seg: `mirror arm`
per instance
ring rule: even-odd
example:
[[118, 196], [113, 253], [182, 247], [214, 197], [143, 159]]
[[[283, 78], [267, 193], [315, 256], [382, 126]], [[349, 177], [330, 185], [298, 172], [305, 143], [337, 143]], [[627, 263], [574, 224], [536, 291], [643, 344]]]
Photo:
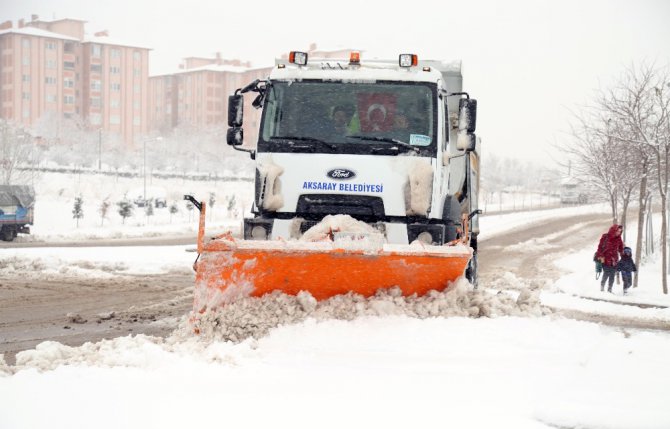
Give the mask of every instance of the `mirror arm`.
[[236, 146], [232, 146], [233, 149], [239, 151], [249, 153], [252, 160], [255, 160], [255, 150], [242, 148]]
[[243, 88], [237, 90], [241, 92], [241, 93], [245, 93], [251, 91], [257, 91], [258, 87], [258, 83], [261, 81], [258, 79], [255, 80], [247, 85]]
[[457, 92], [455, 93], [447, 93], [446, 95], [447, 97], [454, 96], [460, 96], [465, 95], [468, 100], [470, 98], [468, 93], [466, 92]]

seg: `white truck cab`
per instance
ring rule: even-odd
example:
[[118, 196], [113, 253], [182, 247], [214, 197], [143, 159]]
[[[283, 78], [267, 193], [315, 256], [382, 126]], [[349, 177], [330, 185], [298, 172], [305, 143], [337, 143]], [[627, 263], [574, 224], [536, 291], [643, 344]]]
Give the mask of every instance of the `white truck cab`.
[[[479, 141], [474, 135], [476, 120], [476, 101], [462, 90], [461, 62], [419, 61], [416, 55], [403, 54], [395, 61], [362, 61], [359, 53], [353, 52], [349, 59], [309, 59], [307, 53], [291, 52], [287, 60], [277, 60], [267, 80], [256, 80], [229, 97], [228, 143], [236, 149], [249, 152], [256, 162], [255, 198], [250, 217], [244, 220], [244, 239], [295, 239], [328, 215], [345, 214], [371, 225], [383, 233], [389, 243], [408, 244], [418, 239], [428, 244], [443, 245], [468, 231], [470, 245], [476, 254], [478, 233]], [[250, 91], [259, 93], [252, 105], [263, 110], [256, 149], [239, 148], [243, 142], [243, 94]], [[474, 282], [476, 273], [476, 257], [472, 257], [469, 276]], [[463, 218], [470, 228], [462, 228]]]

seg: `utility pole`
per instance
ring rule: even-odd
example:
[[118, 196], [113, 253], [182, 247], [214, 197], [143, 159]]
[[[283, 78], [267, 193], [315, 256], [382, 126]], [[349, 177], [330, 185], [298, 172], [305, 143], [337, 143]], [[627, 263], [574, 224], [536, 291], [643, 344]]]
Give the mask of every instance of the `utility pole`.
[[158, 137], [143, 140], [143, 164], [144, 186], [143, 199], [145, 204], [147, 204], [146, 191], [147, 179], [146, 156], [146, 146], [147, 142], [156, 141], [162, 141], [162, 137], [158, 136]]
[[100, 128], [99, 131], [99, 135], [98, 144], [99, 154], [98, 171], [101, 171], [101, 162], [102, 144], [102, 128]]
[[143, 199], [145, 206], [146, 204], [146, 181], [147, 177], [146, 172], [146, 145], [147, 141], [146, 138], [143, 142], [143, 165], [144, 185]]

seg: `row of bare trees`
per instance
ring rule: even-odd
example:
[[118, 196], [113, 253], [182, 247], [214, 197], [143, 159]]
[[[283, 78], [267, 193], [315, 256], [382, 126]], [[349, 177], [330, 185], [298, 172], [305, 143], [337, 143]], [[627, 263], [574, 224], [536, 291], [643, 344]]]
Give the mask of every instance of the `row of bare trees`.
[[149, 175], [156, 171], [169, 172], [186, 175], [195, 172], [218, 177], [224, 174], [243, 176], [253, 174], [253, 167], [249, 156], [230, 150], [225, 143], [225, 129], [221, 126], [202, 127], [180, 126], [161, 138], [139, 138], [135, 145], [127, 145], [115, 134], [88, 128], [84, 122], [75, 118], [58, 118], [53, 115], [45, 115], [33, 127], [28, 128], [0, 119], [0, 184], [31, 184], [34, 180], [37, 168], [46, 164], [94, 170], [123, 171], [139, 171], [146, 166]]
[[[668, 234], [668, 190], [670, 167], [670, 68], [646, 65], [628, 67], [613, 85], [597, 92], [593, 103], [576, 115], [577, 121], [572, 131], [575, 140], [563, 148], [573, 158], [576, 173], [609, 199], [613, 221], [626, 225], [626, 215], [629, 205], [637, 198], [638, 220], [636, 250], [636, 263], [639, 267], [645, 216], [653, 194], [660, 196], [662, 221], [660, 246], [662, 250], [662, 285], [664, 294], [668, 293], [667, 278], [668, 250], [667, 246]], [[637, 275], [634, 283], [637, 287]]]

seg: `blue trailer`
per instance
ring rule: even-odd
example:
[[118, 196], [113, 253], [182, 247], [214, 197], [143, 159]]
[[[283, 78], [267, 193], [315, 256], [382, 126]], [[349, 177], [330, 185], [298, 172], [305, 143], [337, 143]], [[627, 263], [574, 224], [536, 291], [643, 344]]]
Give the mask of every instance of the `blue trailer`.
[[35, 192], [33, 186], [4, 185], [0, 185], [0, 239], [7, 241], [12, 241], [20, 233], [29, 234], [30, 230], [29, 226], [33, 224], [33, 217], [35, 198]]

